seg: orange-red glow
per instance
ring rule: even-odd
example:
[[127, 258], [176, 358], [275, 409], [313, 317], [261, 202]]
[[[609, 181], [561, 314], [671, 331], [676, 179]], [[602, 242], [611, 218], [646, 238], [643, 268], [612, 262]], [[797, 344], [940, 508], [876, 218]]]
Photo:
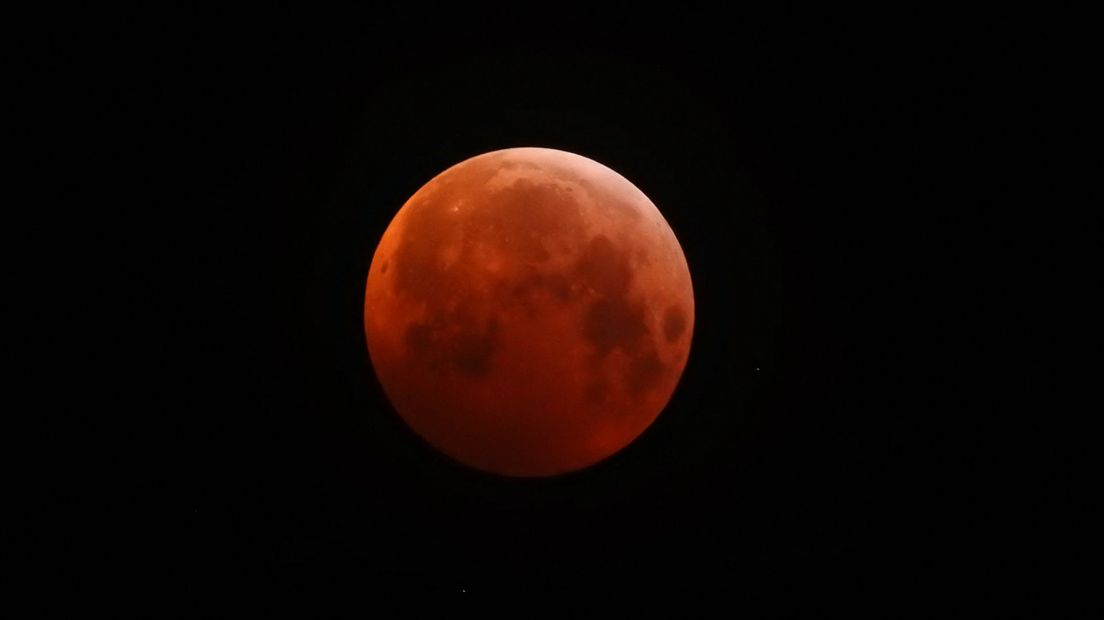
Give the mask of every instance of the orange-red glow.
[[379, 242], [368, 274], [364, 319], [370, 357], [384, 390], [403, 419], [429, 443], [456, 460], [482, 470], [510, 476], [547, 476], [583, 468], [618, 452], [646, 429], [666, 406], [686, 364], [693, 329], [694, 303], [689, 272], [679, 242], [654, 204], [625, 178], [596, 162], [567, 152], [521, 147], [488, 153], [453, 166], [420, 188], [399, 211]]

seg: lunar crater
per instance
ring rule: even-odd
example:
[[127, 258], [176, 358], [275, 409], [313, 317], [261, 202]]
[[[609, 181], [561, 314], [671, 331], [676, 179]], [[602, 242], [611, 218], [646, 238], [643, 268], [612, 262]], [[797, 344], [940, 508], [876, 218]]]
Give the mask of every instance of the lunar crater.
[[663, 329], [664, 335], [668, 342], [674, 342], [678, 340], [685, 331], [687, 322], [685, 314], [679, 306], [669, 306], [664, 314], [663, 323]]

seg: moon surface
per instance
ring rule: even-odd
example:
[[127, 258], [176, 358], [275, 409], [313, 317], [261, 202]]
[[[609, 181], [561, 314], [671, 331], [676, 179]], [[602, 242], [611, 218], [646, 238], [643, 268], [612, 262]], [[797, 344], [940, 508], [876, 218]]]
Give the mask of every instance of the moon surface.
[[623, 449], [651, 425], [670, 400], [687, 362], [694, 322], [694, 300], [689, 270], [680, 243], [656, 206], [628, 180], [600, 163], [569, 152], [540, 148], [512, 148], [482, 154], [452, 166], [425, 184], [402, 206], [381, 238], [368, 273], [364, 311], [365, 331], [371, 361], [387, 397], [407, 424], [431, 445], [457, 461], [483, 471], [515, 477], [551, 476], [587, 467]]

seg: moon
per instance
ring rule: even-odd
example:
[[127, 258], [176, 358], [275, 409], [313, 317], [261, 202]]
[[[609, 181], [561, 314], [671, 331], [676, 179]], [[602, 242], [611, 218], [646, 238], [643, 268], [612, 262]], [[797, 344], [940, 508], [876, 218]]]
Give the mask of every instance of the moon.
[[420, 188], [397, 212], [377, 246], [367, 276], [363, 321], [370, 359], [385, 394], [408, 425], [428, 443], [456, 461], [485, 472], [514, 477], [546, 477], [586, 468], [618, 452], [644, 432], [667, 406], [687, 363], [694, 323], [694, 301], [690, 273], [681, 245], [657, 207], [632, 183], [606, 166], [577, 154], [545, 148], [511, 148], [478, 155], [450, 167]]

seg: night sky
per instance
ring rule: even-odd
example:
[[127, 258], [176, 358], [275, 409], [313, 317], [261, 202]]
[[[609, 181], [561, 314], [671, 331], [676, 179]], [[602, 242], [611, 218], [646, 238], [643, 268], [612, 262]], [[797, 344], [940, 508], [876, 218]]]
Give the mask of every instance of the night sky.
[[[142, 121], [127, 139], [136, 154], [150, 153], [143, 181], [154, 189], [144, 228], [175, 231], [171, 304], [180, 316], [162, 326], [171, 336], [177, 389], [149, 400], [153, 415], [174, 419], [186, 483], [172, 508], [186, 523], [177, 563], [199, 604], [228, 596], [242, 602], [348, 595], [367, 612], [379, 604], [405, 604], [445, 611], [576, 614], [616, 611], [664, 616], [719, 603], [731, 610], [848, 604], [888, 610], [960, 587], [963, 564], [947, 553], [947, 506], [958, 491], [932, 481], [947, 466], [928, 429], [933, 418], [952, 428], [958, 404], [939, 366], [945, 356], [944, 305], [920, 293], [947, 257], [935, 232], [957, 213], [946, 179], [959, 173], [965, 147], [947, 146], [957, 118], [956, 34], [906, 15], [886, 16], [877, 29], [840, 14], [799, 23], [750, 15], [647, 10], [629, 4], [623, 9], [371, 10], [353, 14], [293, 13], [134, 16], [123, 21]], [[374, 247], [400, 205], [436, 173], [475, 154], [515, 146], [544, 146], [586, 155], [625, 175], [657, 205], [681, 242], [694, 280], [696, 319], [690, 358], [679, 387], [659, 420], [626, 450], [591, 469], [550, 480], [510, 480], [472, 471], [434, 452], [404, 425], [384, 396], [369, 364], [362, 323], [364, 284]]]

